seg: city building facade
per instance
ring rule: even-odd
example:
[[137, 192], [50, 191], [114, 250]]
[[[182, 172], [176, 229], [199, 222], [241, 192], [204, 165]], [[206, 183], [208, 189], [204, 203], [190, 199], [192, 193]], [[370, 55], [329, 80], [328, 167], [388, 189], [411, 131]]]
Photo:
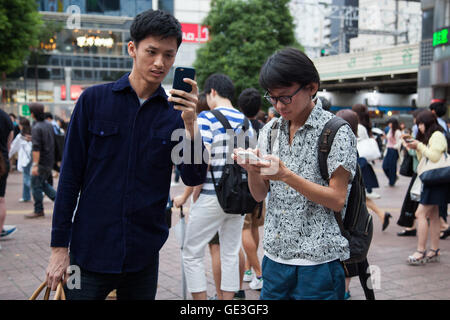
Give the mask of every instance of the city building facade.
[[174, 69], [178, 66], [191, 66], [195, 59], [197, 47], [209, 40], [208, 29], [201, 24], [209, 11], [210, 0], [38, 0], [37, 4], [44, 21], [57, 29], [54, 36], [40, 44], [39, 53], [30, 56], [23, 69], [9, 76], [3, 88], [2, 105], [8, 111], [22, 114], [23, 105], [36, 100], [44, 103], [50, 111], [66, 119], [69, 117], [76, 101], [83, 90], [92, 85], [116, 80], [125, 73], [130, 71], [133, 63], [127, 52], [127, 44], [130, 40], [129, 29], [135, 16], [148, 9], [160, 9], [172, 13], [182, 24], [183, 42], [179, 49], [174, 65], [162, 85], [167, 89], [171, 87]]
[[450, 0], [422, 0], [421, 4], [422, 8], [422, 39], [420, 45], [420, 61], [418, 81], [418, 87], [419, 101], [421, 105], [426, 106], [430, 104], [431, 100], [436, 99], [446, 101], [448, 107], [450, 107], [450, 43], [449, 39], [450, 23]]

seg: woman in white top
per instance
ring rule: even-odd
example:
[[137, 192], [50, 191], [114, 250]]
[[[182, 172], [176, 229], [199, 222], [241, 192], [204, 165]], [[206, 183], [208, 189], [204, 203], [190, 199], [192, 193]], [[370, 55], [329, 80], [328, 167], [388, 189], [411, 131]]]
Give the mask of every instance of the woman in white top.
[[[359, 142], [372, 137], [368, 134], [372, 132], [371, 131], [371, 127], [368, 110], [367, 106], [362, 104], [357, 104], [352, 107], [352, 109], [358, 116], [357, 143], [361, 143]], [[373, 169], [371, 164], [363, 157], [358, 157], [358, 163], [360, 166], [363, 177], [364, 184], [367, 191], [367, 195], [373, 194], [372, 190], [379, 187], [377, 177]], [[390, 213], [382, 211], [369, 196], [366, 196], [366, 204], [368, 208], [377, 214], [382, 223], [382, 232], [388, 227], [389, 223], [389, 219], [392, 217]]]
[[22, 197], [18, 202], [27, 202], [31, 200], [31, 173], [32, 157], [31, 153], [32, 149], [31, 134], [31, 128], [30, 123], [28, 119], [21, 117], [19, 123], [19, 127], [21, 131], [15, 138], [11, 144], [11, 148], [9, 154], [9, 158], [13, 157], [18, 152], [18, 160], [17, 167], [18, 171], [23, 173], [23, 186]]

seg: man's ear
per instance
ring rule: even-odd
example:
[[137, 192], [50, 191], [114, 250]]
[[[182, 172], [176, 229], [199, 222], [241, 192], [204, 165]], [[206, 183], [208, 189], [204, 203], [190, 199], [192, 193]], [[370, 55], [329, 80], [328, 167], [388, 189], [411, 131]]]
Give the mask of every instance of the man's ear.
[[319, 87], [318, 83], [312, 82], [307, 86], [307, 87], [309, 91], [309, 94], [312, 98], [318, 91]]
[[128, 53], [132, 58], [136, 58], [136, 53], [137, 47], [136, 47], [134, 42], [133, 41], [129, 41], [127, 45]]

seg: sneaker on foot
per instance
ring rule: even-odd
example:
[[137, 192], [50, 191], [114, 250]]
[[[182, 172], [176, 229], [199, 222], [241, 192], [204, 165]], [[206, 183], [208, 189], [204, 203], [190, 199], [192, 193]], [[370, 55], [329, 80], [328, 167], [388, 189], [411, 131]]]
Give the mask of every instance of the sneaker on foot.
[[4, 225], [3, 229], [0, 234], [0, 238], [2, 238], [2, 239], [11, 235], [15, 232], [17, 231], [17, 230], [16, 226], [8, 225]]
[[263, 280], [261, 275], [261, 277], [257, 277], [255, 276], [252, 281], [249, 285], [249, 287], [253, 290], [261, 290], [263, 286]]
[[376, 199], [378, 199], [382, 197], [378, 194], [374, 192], [370, 192], [372, 193], [366, 193], [366, 197], [373, 200]]
[[29, 202], [32, 200], [29, 199], [27, 200], [23, 198], [21, 198], [20, 197], [19, 202], [23, 203], [25, 202]]
[[243, 281], [246, 282], [251, 282], [253, 278], [253, 274], [251, 269], [247, 270], [244, 273]]
[[233, 300], [245, 300], [246, 296], [245, 298], [245, 292], [244, 290], [240, 290], [236, 292], [234, 296]]
[[351, 296], [350, 291], [346, 291], [348, 292], [345, 292], [344, 299], [345, 300], [349, 300]]

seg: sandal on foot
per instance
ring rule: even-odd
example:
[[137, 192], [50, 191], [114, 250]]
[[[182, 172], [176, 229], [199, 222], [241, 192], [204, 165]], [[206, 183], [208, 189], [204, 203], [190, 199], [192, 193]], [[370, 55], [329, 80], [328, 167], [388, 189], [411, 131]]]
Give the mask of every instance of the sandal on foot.
[[419, 265], [424, 264], [427, 262], [426, 251], [421, 251], [417, 250], [416, 252], [422, 255], [420, 256], [422, 257], [416, 258], [413, 253], [413, 255], [409, 256], [407, 260], [409, 265]]
[[427, 262], [439, 262], [440, 260], [440, 255], [439, 253], [440, 249], [435, 249], [437, 250], [430, 249], [431, 253], [432, 251], [433, 253], [434, 254], [426, 256]]

